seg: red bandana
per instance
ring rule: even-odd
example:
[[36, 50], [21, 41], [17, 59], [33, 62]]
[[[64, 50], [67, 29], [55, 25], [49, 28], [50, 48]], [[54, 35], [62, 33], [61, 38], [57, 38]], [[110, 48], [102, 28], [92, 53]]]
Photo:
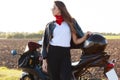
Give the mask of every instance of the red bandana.
[[59, 16], [60, 15], [55, 15], [56, 19], [56, 23], [60, 25], [61, 25], [61, 24], [64, 20], [62, 16], [61, 15]]

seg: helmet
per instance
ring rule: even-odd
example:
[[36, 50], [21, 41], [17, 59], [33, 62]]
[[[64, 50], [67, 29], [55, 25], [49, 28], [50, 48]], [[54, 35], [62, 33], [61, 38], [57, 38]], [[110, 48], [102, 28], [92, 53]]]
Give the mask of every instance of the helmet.
[[91, 34], [93, 35], [89, 35], [91, 36], [85, 41], [83, 51], [84, 53], [89, 54], [99, 53], [104, 51], [106, 47], [107, 43], [107, 41], [105, 37], [104, 37], [100, 34]]
[[42, 45], [42, 44], [34, 42], [28, 42], [28, 46], [27, 44], [28, 48], [28, 50], [31, 51], [37, 50], [36, 49], [41, 47]]
[[42, 43], [43, 41], [34, 42], [30, 41], [31, 42], [27, 42], [29, 43], [27, 44], [25, 49], [24, 52], [29, 51], [33, 51], [37, 49], [38, 48], [42, 47]]

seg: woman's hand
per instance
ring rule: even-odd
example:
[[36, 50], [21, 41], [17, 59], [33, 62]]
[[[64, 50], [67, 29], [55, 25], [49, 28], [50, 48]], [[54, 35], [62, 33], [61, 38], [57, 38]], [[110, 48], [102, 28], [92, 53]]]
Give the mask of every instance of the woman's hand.
[[43, 59], [42, 70], [45, 72], [47, 72], [47, 60], [45, 59]]
[[92, 33], [93, 32], [87, 31], [85, 35], [82, 37], [85, 37], [85, 41]]
[[74, 33], [72, 33], [72, 38], [74, 43], [76, 44], [80, 44], [86, 40], [92, 33], [89, 31], [87, 32], [86, 33], [82, 38], [78, 38], [76, 34]]

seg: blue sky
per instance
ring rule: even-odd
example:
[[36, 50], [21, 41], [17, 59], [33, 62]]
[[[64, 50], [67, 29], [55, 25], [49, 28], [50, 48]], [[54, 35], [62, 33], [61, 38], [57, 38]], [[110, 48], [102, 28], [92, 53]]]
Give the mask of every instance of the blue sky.
[[[51, 9], [53, 6], [53, 1], [55, 0], [0, 0], [0, 31], [9, 32], [38, 32], [39, 30], [43, 30], [45, 29], [45, 25], [50, 21], [52, 21], [55, 19], [52, 14]], [[95, 32], [107, 32], [120, 33], [119, 26], [120, 28], [120, 0], [60, 0], [63, 1], [65, 3], [67, 8], [70, 13], [77, 21], [81, 27], [84, 32], [88, 31]]]

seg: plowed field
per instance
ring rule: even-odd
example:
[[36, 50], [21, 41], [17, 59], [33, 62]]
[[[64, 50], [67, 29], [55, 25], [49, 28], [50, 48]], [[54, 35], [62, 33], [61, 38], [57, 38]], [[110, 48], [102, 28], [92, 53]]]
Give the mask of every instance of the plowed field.
[[[30, 40], [26, 39], [0, 39], [0, 66], [5, 66], [9, 68], [17, 68], [17, 61], [19, 57], [19, 55], [13, 56], [11, 55], [11, 51], [12, 49], [16, 49], [18, 52], [19, 53], [23, 53], [26, 45], [28, 41], [33, 41], [37, 42], [39, 40], [34, 40], [30, 39], [32, 40], [28, 39]], [[104, 50], [107, 52], [111, 55], [110, 60], [114, 59], [116, 60], [115, 67], [117, 73], [120, 78], [120, 39], [111, 39], [113, 40], [108, 40], [108, 44], [106, 49]], [[81, 50], [71, 50], [72, 54], [71, 52], [72, 57], [72, 61], [76, 61], [79, 60], [81, 54]]]

